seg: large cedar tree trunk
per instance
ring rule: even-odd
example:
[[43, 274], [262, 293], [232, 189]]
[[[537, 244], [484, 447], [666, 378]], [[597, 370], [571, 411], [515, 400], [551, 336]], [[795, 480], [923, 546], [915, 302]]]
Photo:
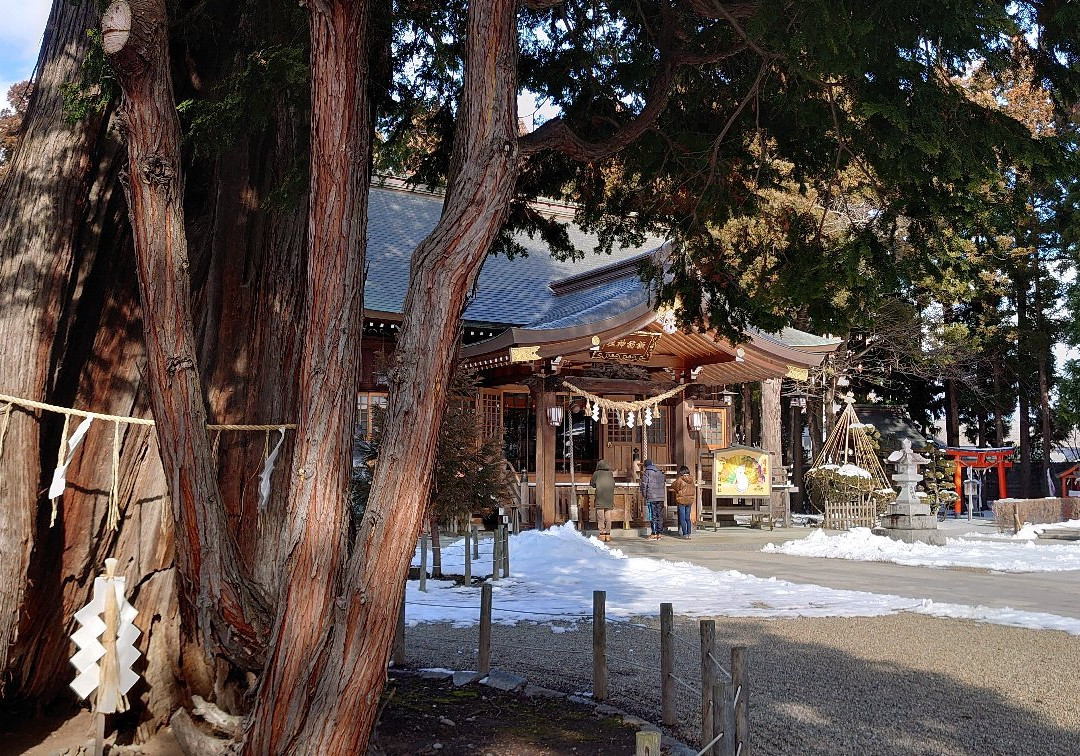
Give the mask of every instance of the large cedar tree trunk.
[[[444, 346], [455, 342], [467, 293], [507, 213], [518, 173], [516, 101], [516, 4], [511, 0], [482, 0], [469, 6], [463, 92], [458, 114], [448, 191], [441, 220], [413, 255], [409, 289], [392, 372], [386, 423], [368, 506], [350, 558], [340, 599], [330, 605], [331, 620], [317, 630], [330, 632], [311, 659], [288, 657], [275, 652], [263, 684], [277, 689], [261, 693], [246, 749], [247, 753], [290, 752], [318, 754], [362, 753], [373, 725], [408, 565], [428, 502], [426, 487], [416, 483], [430, 479], [455, 353]], [[285, 593], [291, 599], [312, 586], [307, 571], [293, 569]], [[295, 686], [277, 687], [285, 676], [298, 680]], [[324, 522], [308, 521], [307, 528], [326, 527]], [[291, 611], [285, 600], [278, 612]]]
[[171, 496], [176, 526], [175, 546], [189, 626], [196, 627], [208, 650], [212, 642], [236, 663], [256, 670], [261, 662], [266, 625], [265, 609], [241, 575], [239, 553], [227, 531], [207, 429], [205, 400], [198, 369], [192, 312], [179, 130], [167, 51], [167, 19], [163, 0], [116, 0], [105, 12], [102, 22], [104, 47], [125, 96], [121, 109], [128, 150], [125, 187], [134, 242], [146, 350], [150, 405], [156, 425], [159, 453]]
[[[149, 416], [138, 290], [127, 212], [119, 181], [124, 154], [104, 116], [93, 116], [72, 130], [62, 125], [60, 83], [78, 82], [77, 69], [85, 51], [86, 29], [99, 23], [95, 3], [57, 2], [48, 25], [36, 95], [0, 222], [4, 230], [0, 258], [9, 266], [16, 255], [26, 269], [50, 270], [65, 246], [42, 241], [63, 232], [73, 240], [75, 259], [69, 280], [50, 280], [71, 299], [61, 300], [59, 338], [42, 338], [41, 350], [53, 352], [46, 401], [120, 415]], [[129, 597], [139, 612], [142, 683], [132, 700], [150, 730], [165, 721], [187, 693], [221, 694], [227, 665], [209, 669], [181, 631], [176, 592], [172, 516], [153, 432], [135, 425], [124, 430], [120, 452], [120, 529], [115, 534], [104, 529], [112, 452], [111, 427], [94, 425], [69, 471], [69, 486], [60, 502], [56, 527], [48, 528], [48, 504], [40, 504], [17, 642], [11, 647], [5, 703], [30, 702], [43, 707], [59, 695], [68, 696], [71, 615], [89, 599], [89, 590], [106, 557], [117, 557], [128, 580]], [[246, 135], [234, 150], [189, 165], [201, 172], [187, 218], [201, 244], [193, 267], [199, 356], [214, 422], [285, 422], [295, 418], [295, 382], [303, 291], [305, 197], [294, 206], [265, 208], [265, 198], [281, 186], [297, 157], [306, 114], [283, 99], [275, 103], [272, 127]], [[274, 549], [288, 477], [291, 433], [279, 459], [267, 511], [257, 516], [257, 472], [263, 461], [265, 439], [262, 433], [223, 433], [219, 441], [219, 479], [231, 526], [253, 580], [269, 594], [283, 557]], [[36, 457], [23, 449], [0, 456], [5, 463], [28, 463], [47, 477], [56, 459], [61, 417], [47, 413], [41, 421], [43, 438]], [[265, 8], [258, 7], [260, 28], [244, 23], [228, 37], [243, 48], [261, 44], [266, 33], [282, 35], [282, 18], [268, 32]], [[11, 378], [0, 390], [12, 386], [29, 364], [24, 360], [4, 360]], [[4, 334], [3, 349], [27, 337], [25, 325], [17, 323]], [[70, 174], [67, 164], [86, 162], [85, 173]], [[218, 699], [235, 711], [242, 701]], [[37, 223], [46, 211], [55, 222]], [[201, 70], [201, 82], [213, 81]]]
[[[92, 1], [53, 4], [38, 66], [40, 72], [25, 120], [26, 130], [10, 164], [0, 210], [0, 392], [38, 400], [51, 400], [55, 347], [61, 343], [68, 316], [77, 247], [86, 228], [80, 222], [93, 179], [90, 148], [102, 135], [102, 118], [67, 127], [63, 119], [59, 85], [75, 77], [89, 44], [85, 32], [97, 14]], [[42, 513], [44, 480], [41, 451], [48, 437], [58, 444], [59, 429], [54, 418], [13, 408], [0, 457], [0, 555], [0, 690], [9, 675], [9, 653], [15, 643], [38, 520]]]
[[286, 508], [283, 553], [289, 554], [268, 656], [246, 742], [247, 753], [328, 752], [309, 745], [314, 720], [327, 731], [335, 728], [324, 723], [308, 692], [321, 674], [334, 674], [336, 661], [323, 653], [342, 598], [340, 589], [346, 542], [351, 460], [356, 420], [363, 313], [364, 257], [373, 124], [370, 113], [369, 70], [370, 3], [347, 0], [311, 4], [312, 94], [311, 180], [308, 231], [307, 295], [303, 317], [308, 338], [301, 357], [299, 399], [301, 409], [294, 465], [297, 471]]

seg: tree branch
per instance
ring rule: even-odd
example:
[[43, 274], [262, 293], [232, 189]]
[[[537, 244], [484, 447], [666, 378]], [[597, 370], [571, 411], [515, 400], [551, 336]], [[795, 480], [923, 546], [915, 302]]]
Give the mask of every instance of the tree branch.
[[609, 157], [630, 144], [651, 128], [666, 108], [670, 98], [677, 70], [682, 66], [701, 66], [719, 62], [747, 50], [745, 44], [726, 50], [709, 54], [688, 52], [674, 47], [671, 25], [666, 22], [662, 33], [660, 49], [661, 56], [660, 69], [650, 84], [646, 97], [646, 105], [637, 116], [620, 127], [605, 140], [593, 142], [584, 139], [572, 129], [563, 118], [553, 118], [532, 132], [519, 138], [520, 153], [524, 158], [546, 150], [554, 150], [581, 162], [595, 162]]

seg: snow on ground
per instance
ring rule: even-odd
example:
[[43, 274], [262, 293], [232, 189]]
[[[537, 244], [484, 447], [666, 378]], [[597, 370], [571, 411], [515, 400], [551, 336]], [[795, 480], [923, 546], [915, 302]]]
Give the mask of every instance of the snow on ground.
[[[768, 617], [874, 616], [906, 611], [1034, 628], [1053, 628], [1080, 635], [1080, 620], [1038, 613], [937, 603], [927, 600], [830, 588], [755, 577], [735, 571], [715, 571], [693, 564], [642, 557], [631, 557], [592, 538], [586, 539], [569, 525], [542, 531], [527, 531], [510, 539], [511, 576], [493, 584], [493, 623], [512, 624], [521, 621], [573, 621], [591, 619], [593, 590], [606, 590], [606, 616], [612, 620], [658, 615], [660, 602], [671, 602], [676, 614], [694, 617], [713, 616]], [[427, 592], [420, 592], [418, 581], [409, 580], [406, 595], [406, 622], [411, 626], [426, 622], [449, 622], [462, 627], [478, 624], [480, 588], [459, 586], [447, 581], [427, 580]], [[443, 558], [448, 572], [461, 573], [450, 565], [463, 559], [463, 544], [459, 540], [444, 547]], [[491, 540], [484, 541], [474, 574], [485, 575], [490, 571]]]
[[1062, 530], [1080, 530], [1080, 520], [1068, 520], [1070, 521], [1048, 524], [1035, 524], [1027, 523], [1012, 537], [1016, 539], [1025, 539], [1029, 540], [1038, 538], [1039, 534], [1045, 531]]
[[781, 545], [767, 544], [762, 551], [791, 555], [893, 563], [911, 566], [979, 568], [1002, 572], [1047, 572], [1080, 570], [1080, 542], [1060, 544], [1036, 543], [1032, 541], [991, 541], [948, 537], [944, 545], [938, 546], [921, 543], [909, 544], [873, 534], [868, 528], [855, 528], [839, 534], [829, 535], [819, 530], [802, 539], [785, 542]]

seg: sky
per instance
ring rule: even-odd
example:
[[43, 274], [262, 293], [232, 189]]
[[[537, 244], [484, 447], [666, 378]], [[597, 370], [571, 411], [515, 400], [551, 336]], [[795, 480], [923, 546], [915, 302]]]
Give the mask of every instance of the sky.
[[[0, 0], [0, 98], [5, 98], [11, 85], [29, 78], [35, 65], [52, 0]], [[2, 105], [7, 106], [6, 100]]]

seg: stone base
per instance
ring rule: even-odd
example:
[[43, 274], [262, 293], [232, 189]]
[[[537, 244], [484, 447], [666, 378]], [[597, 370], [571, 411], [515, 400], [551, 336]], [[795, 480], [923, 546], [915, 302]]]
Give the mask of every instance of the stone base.
[[890, 513], [885, 515], [881, 519], [881, 526], [886, 529], [893, 530], [937, 530], [937, 520], [935, 516], [929, 513], [923, 514], [915, 514], [907, 515]]
[[928, 503], [907, 503], [898, 501], [890, 505], [886, 511], [888, 515], [914, 516], [927, 515], [932, 514]]
[[936, 528], [910, 529], [900, 529], [884, 527], [873, 528], [873, 534], [889, 537], [894, 540], [909, 543], [921, 542], [932, 545], [944, 545], [946, 538], [946, 534]]

